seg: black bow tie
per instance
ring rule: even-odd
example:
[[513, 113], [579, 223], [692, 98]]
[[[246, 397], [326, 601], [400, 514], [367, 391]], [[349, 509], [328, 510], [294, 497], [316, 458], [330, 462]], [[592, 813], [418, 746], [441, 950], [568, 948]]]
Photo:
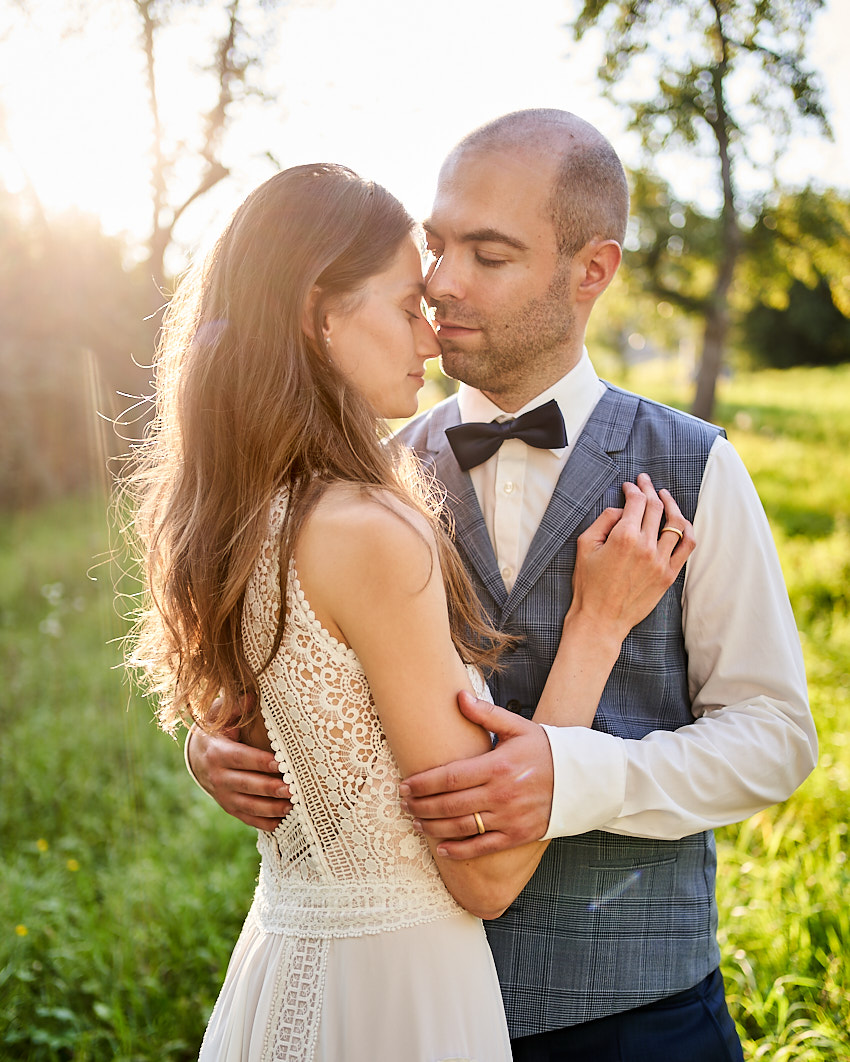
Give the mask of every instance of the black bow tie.
[[494, 454], [506, 439], [517, 438], [536, 448], [545, 449], [564, 448], [568, 443], [562, 415], [556, 401], [552, 400], [515, 419], [503, 422], [477, 423], [462, 424], [446, 429], [447, 439], [462, 470], [466, 471], [484, 462]]

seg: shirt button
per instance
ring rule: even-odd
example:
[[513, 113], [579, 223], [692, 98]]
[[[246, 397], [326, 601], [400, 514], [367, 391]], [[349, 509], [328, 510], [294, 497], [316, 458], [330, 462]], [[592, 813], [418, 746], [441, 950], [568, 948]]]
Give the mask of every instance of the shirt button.
[[501, 574], [505, 580], [509, 578], [513, 575], [513, 568], [506, 566], [501, 569]]
[[503, 490], [505, 494], [510, 494], [514, 491], [515, 487], [515, 483], [508, 481], [503, 486]]
[[516, 699], [511, 699], [506, 702], [505, 708], [510, 711], [515, 713], [520, 711], [521, 707], [521, 703]]

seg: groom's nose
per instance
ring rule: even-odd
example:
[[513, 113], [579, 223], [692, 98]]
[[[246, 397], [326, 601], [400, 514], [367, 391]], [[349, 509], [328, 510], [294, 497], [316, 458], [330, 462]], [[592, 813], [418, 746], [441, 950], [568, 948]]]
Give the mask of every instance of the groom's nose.
[[451, 258], [444, 254], [433, 263], [426, 277], [426, 299], [430, 302], [439, 302], [446, 299], [461, 300], [465, 295], [465, 281], [462, 274], [462, 267], [457, 257]]

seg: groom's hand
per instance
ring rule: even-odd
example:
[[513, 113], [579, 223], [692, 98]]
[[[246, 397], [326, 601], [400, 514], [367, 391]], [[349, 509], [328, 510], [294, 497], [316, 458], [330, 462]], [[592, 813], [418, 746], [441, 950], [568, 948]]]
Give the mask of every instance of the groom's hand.
[[272, 832], [291, 809], [288, 787], [283, 783], [274, 755], [236, 740], [239, 732], [226, 730], [215, 736], [208, 734], [200, 728], [193, 728], [189, 735], [186, 756], [192, 772], [199, 784], [227, 813], [256, 828]]
[[[442, 841], [438, 851], [451, 859], [466, 859], [512, 848], [542, 838], [547, 831], [550, 818], [554, 776], [550, 745], [541, 726], [463, 691], [457, 700], [465, 717], [498, 736], [498, 745], [488, 753], [428, 770], [405, 779], [399, 789], [403, 804], [414, 817], [419, 828], [430, 837]], [[479, 815], [486, 832], [479, 835], [475, 814]]]

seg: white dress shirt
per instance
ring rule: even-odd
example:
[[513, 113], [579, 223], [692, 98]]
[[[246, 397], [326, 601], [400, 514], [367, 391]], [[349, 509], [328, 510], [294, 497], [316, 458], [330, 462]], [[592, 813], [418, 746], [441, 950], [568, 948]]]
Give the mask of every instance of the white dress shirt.
[[[769, 525], [751, 479], [730, 442], [719, 436], [708, 456], [694, 522], [697, 545], [687, 564], [683, 595], [683, 627], [694, 723], [674, 731], [656, 731], [639, 740], [620, 738], [586, 728], [544, 727], [551, 746], [555, 771], [552, 813], [546, 838], [581, 834], [593, 829], [669, 840], [735, 822], [788, 797], [815, 766], [818, 742], [809, 708], [800, 642]], [[517, 439], [506, 440], [493, 457], [470, 473], [506, 587], [511, 589], [573, 445], [605, 390], [585, 351], [577, 367], [515, 414], [506, 415], [479, 392], [461, 384], [457, 397], [463, 423], [515, 417], [554, 398], [564, 417], [569, 445], [560, 450], [538, 450]], [[738, 513], [734, 527], [728, 518]]]

